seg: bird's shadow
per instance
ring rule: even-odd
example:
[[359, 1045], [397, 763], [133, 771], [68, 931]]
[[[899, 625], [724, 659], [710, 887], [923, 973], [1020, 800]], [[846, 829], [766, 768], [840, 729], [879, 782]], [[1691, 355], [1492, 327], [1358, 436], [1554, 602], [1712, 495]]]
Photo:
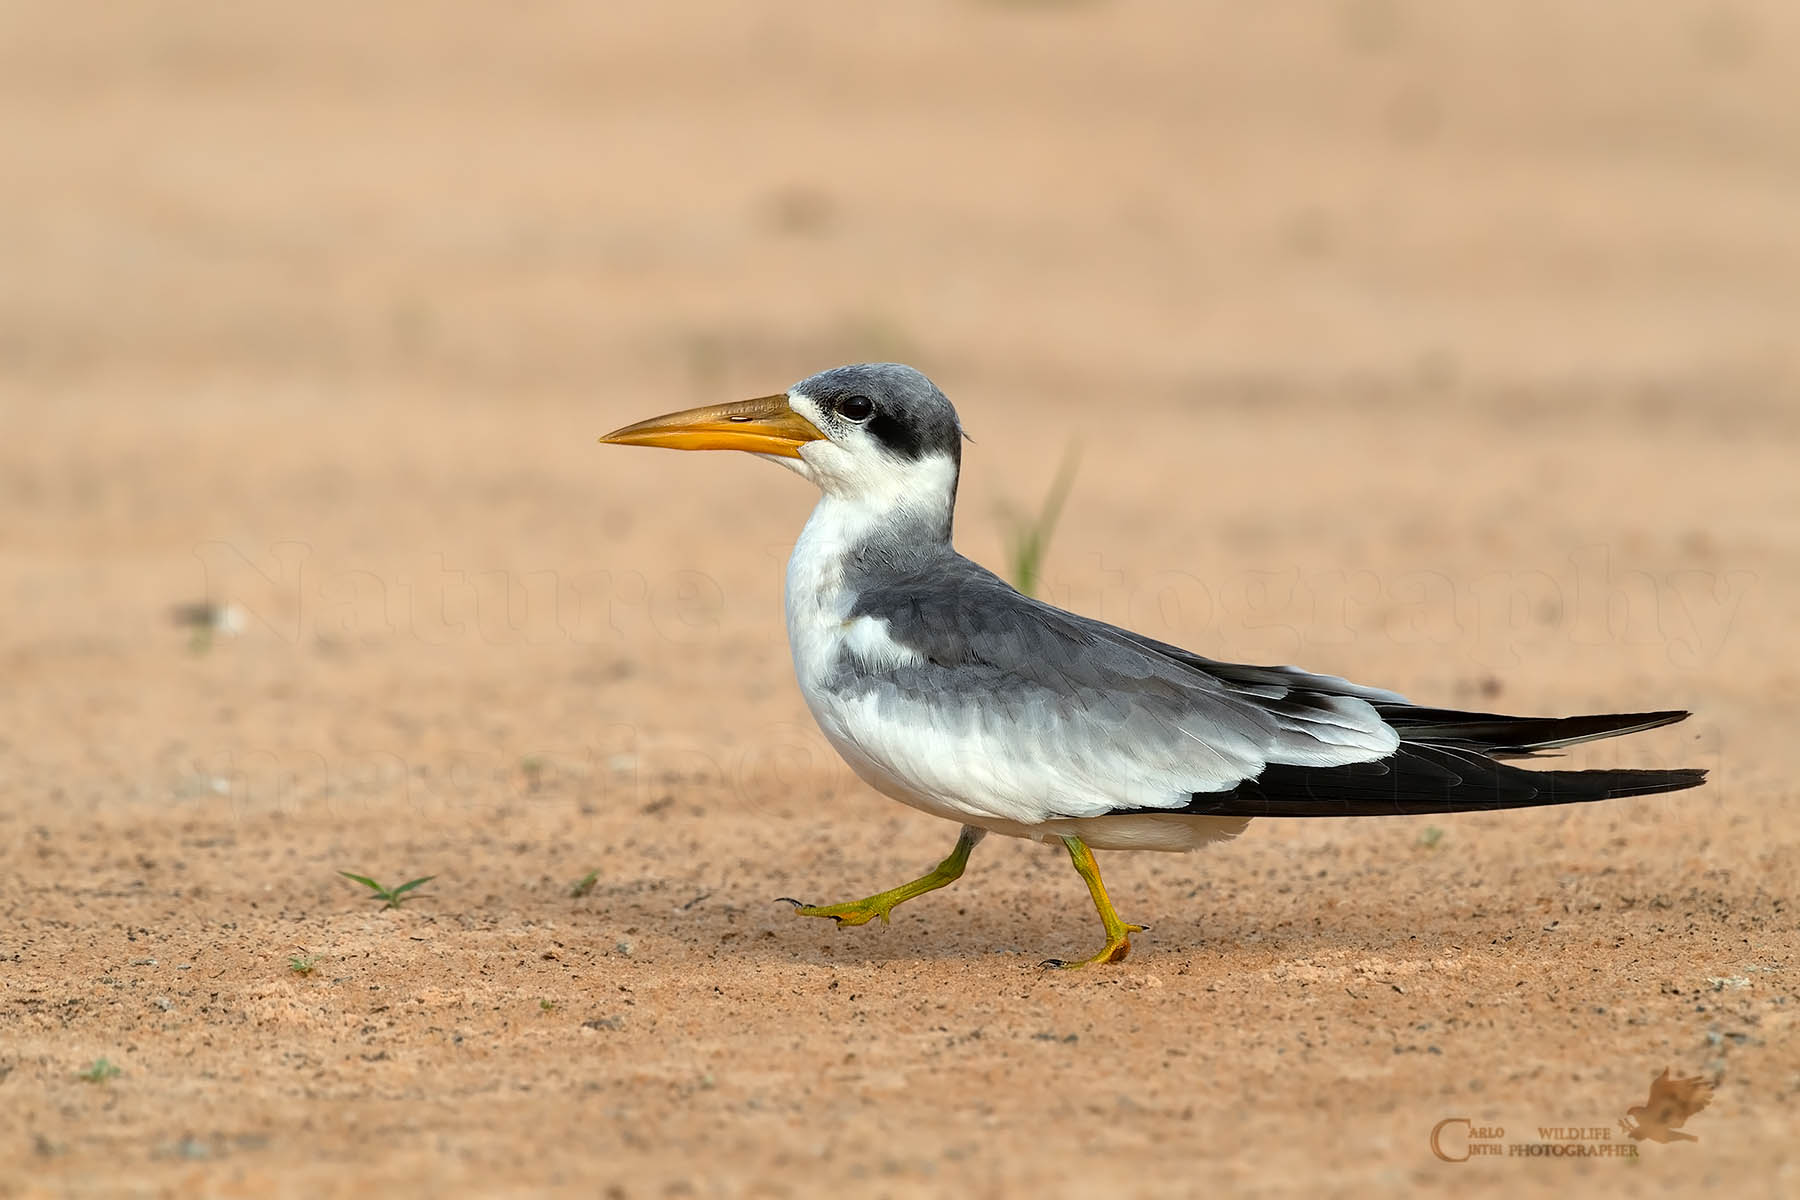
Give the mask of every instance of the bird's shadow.
[[[1100, 924], [1085, 900], [1021, 903], [1013, 896], [922, 897], [897, 910], [888, 925], [840, 926], [827, 919], [799, 915], [784, 901], [724, 886], [698, 888], [690, 903], [672, 906], [653, 900], [643, 885], [624, 882], [594, 895], [609, 923], [654, 929], [699, 958], [730, 958], [748, 965], [834, 967], [978, 963], [1000, 960], [1037, 965], [1050, 958], [1080, 958], [1100, 947]], [[1437, 912], [1429, 919], [1398, 906], [1378, 916], [1331, 909], [1322, 897], [1317, 905], [1284, 911], [1282, 924], [1270, 929], [1267, 914], [1255, 908], [1209, 907], [1204, 912], [1188, 908], [1160, 916], [1139, 911], [1130, 914], [1151, 928], [1133, 936], [1133, 954], [1115, 970], [1218, 962], [1226, 971], [1244, 963], [1343, 956], [1413, 956], [1491, 936], [1491, 927]]]

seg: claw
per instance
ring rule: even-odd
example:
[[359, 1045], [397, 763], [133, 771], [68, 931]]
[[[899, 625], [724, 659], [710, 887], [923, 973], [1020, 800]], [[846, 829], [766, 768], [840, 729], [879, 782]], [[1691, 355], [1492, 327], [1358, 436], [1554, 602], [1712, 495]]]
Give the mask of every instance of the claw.
[[[864, 922], [850, 922], [848, 917], [844, 914], [820, 910], [825, 908], [838, 906], [817, 906], [808, 904], [791, 897], [779, 897], [776, 902], [784, 902], [793, 905], [797, 913], [808, 916], [829, 918], [840, 928], [848, 923], [859, 924]], [[886, 913], [881, 914], [885, 924]]]
[[[1127, 937], [1122, 935], [1115, 941], [1110, 941], [1098, 952], [1086, 959], [1075, 961], [1052, 959], [1044, 960], [1038, 965], [1042, 968], [1074, 970], [1090, 966], [1118, 963], [1126, 959], [1130, 952], [1131, 948]], [[1128, 931], [1141, 931], [1141, 927], [1133, 925], [1123, 927]]]

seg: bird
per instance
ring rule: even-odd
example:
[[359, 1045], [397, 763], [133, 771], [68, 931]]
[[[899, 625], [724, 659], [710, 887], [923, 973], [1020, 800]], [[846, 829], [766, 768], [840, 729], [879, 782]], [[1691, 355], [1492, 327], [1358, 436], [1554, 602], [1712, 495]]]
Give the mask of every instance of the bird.
[[1661, 1074], [1651, 1081], [1647, 1104], [1631, 1107], [1620, 1123], [1632, 1139], [1639, 1141], [1647, 1139], [1666, 1144], [1677, 1141], [1698, 1141], [1697, 1137], [1681, 1130], [1687, 1119], [1707, 1107], [1713, 1098], [1714, 1084], [1702, 1077], [1670, 1078], [1670, 1068], [1665, 1066]]
[[605, 434], [603, 444], [746, 452], [793, 470], [821, 492], [787, 562], [784, 614], [800, 694], [825, 737], [861, 780], [892, 799], [962, 826], [951, 853], [922, 877], [856, 901], [818, 905], [783, 897], [800, 914], [850, 926], [888, 920], [895, 906], [958, 880], [977, 844], [989, 833], [1062, 844], [1098, 911], [1106, 941], [1087, 958], [1047, 958], [1046, 967], [1078, 968], [1123, 961], [1140, 926], [1122, 921], [1106, 891], [1093, 850], [1187, 851], [1238, 836], [1252, 819], [1446, 813], [1535, 807], [1677, 791], [1703, 783], [1702, 769], [1531, 770], [1502, 761], [1679, 722], [1687, 711], [1523, 718], [1411, 704], [1400, 693], [1290, 666], [1251, 666], [1220, 661], [1035, 599], [956, 551], [951, 537], [965, 433], [950, 399], [920, 371], [899, 363], [862, 363], [824, 370], [777, 394], [650, 417]]

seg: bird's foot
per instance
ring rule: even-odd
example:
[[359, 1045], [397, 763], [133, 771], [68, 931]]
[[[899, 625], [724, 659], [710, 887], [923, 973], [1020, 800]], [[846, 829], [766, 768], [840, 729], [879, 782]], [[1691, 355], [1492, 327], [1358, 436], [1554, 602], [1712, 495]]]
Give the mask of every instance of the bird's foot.
[[884, 925], [889, 923], [891, 910], [900, 900], [892, 898], [890, 893], [883, 893], [860, 900], [830, 905], [810, 905], [790, 897], [783, 897], [778, 900], [793, 905], [798, 915], [832, 919], [838, 926], [860, 926], [878, 917]]
[[857, 900], [844, 901], [841, 905], [804, 905], [790, 896], [780, 898], [804, 918], [831, 918], [841, 925], [866, 925], [877, 917], [887, 926], [887, 915], [899, 905], [963, 878], [963, 867], [968, 864], [968, 855], [983, 836], [983, 830], [964, 825], [950, 856], [915, 880]]
[[1048, 959], [1039, 964], [1044, 968], [1075, 969], [1088, 966], [1115, 963], [1125, 960], [1130, 951], [1129, 933], [1147, 931], [1148, 927], [1134, 924], [1124, 924], [1115, 932], [1109, 932], [1108, 942], [1100, 951], [1085, 959], [1074, 961]]
[[811, 905], [784, 896], [780, 901], [792, 904], [799, 915], [832, 919], [839, 926], [863, 925], [878, 917], [884, 925], [888, 924], [892, 909], [903, 902], [948, 885], [962, 875], [971, 851], [984, 835], [984, 830], [965, 825], [952, 852], [933, 869], [918, 879], [859, 900], [831, 905]]

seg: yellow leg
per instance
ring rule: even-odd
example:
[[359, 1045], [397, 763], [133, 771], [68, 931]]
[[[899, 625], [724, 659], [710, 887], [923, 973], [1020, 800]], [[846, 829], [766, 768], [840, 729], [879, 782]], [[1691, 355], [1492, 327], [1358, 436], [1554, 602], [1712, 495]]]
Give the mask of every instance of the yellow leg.
[[901, 903], [952, 883], [962, 875], [973, 847], [985, 836], [986, 830], [971, 826], [964, 826], [951, 853], [931, 871], [919, 878], [895, 888], [855, 901], [823, 906], [808, 905], [786, 896], [780, 899], [792, 904], [800, 915], [829, 918], [839, 925], [863, 925], [878, 915], [884, 925], [888, 923], [891, 910]]
[[1064, 836], [1063, 841], [1070, 855], [1073, 865], [1086, 884], [1104, 925], [1107, 937], [1105, 946], [1089, 958], [1073, 962], [1056, 959], [1045, 960], [1041, 965], [1046, 967], [1073, 968], [1123, 961], [1130, 951], [1129, 933], [1145, 931], [1147, 927], [1124, 923], [1112, 906], [1091, 851], [1079, 838]]

